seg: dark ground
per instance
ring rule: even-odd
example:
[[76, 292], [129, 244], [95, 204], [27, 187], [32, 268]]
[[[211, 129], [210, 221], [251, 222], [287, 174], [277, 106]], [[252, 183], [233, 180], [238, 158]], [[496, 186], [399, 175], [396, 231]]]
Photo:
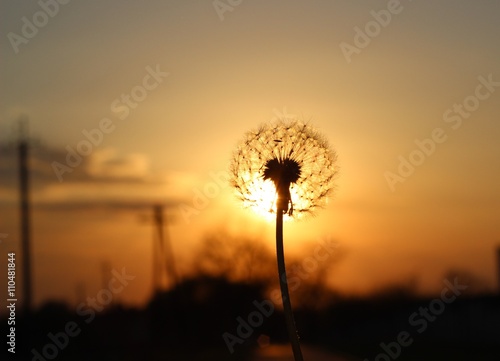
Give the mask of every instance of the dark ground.
[[[223, 279], [206, 277], [184, 282], [173, 291], [157, 295], [145, 309], [127, 309], [117, 305], [111, 305], [91, 318], [89, 314], [80, 314], [63, 304], [49, 302], [29, 316], [18, 315], [16, 321], [16, 358], [12, 358], [4, 341], [3, 359], [94, 361], [106, 360], [141, 361], [169, 360], [190, 361], [200, 360], [277, 361], [290, 359], [283, 316], [278, 309], [258, 317], [254, 301], [263, 304], [265, 291], [262, 285], [234, 284]], [[393, 294], [366, 299], [334, 299], [320, 309], [308, 304], [296, 311], [296, 319], [305, 353], [315, 360], [389, 360], [412, 361], [417, 360], [500, 361], [500, 297], [496, 295], [464, 296], [446, 304], [431, 298], [417, 298], [404, 294]], [[7, 321], [4, 317], [0, 321], [3, 336], [8, 334]], [[233, 354], [229, 350], [224, 335], [231, 335]], [[42, 357], [36, 358], [32, 350], [39, 352]], [[251, 319], [255, 326], [247, 326]], [[246, 329], [240, 321], [247, 322]]]

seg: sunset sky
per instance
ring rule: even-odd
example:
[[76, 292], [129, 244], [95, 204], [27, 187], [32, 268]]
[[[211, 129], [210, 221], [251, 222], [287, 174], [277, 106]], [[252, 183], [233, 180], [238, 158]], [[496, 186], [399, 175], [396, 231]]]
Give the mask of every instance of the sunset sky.
[[[339, 173], [334, 196], [328, 206], [311, 219], [285, 225], [285, 249], [300, 258], [308, 256], [300, 250], [326, 239], [336, 239], [345, 254], [330, 276], [331, 285], [346, 293], [366, 293], [387, 285], [416, 280], [419, 292], [437, 292], [448, 270], [468, 272], [489, 290], [497, 286], [495, 251], [500, 245], [500, 68], [500, 2], [488, 0], [388, 1], [138, 1], [14, 1], [1, 0], [0, 133], [0, 234], [0, 258], [12, 250], [19, 252], [18, 184], [15, 146], [19, 118], [29, 119], [32, 167], [34, 291], [36, 305], [53, 298], [75, 303], [77, 285], [83, 285], [87, 295], [95, 295], [101, 287], [100, 268], [104, 261], [137, 277], [117, 298], [129, 304], [141, 305], [150, 296], [152, 243], [151, 204], [161, 202], [168, 206], [169, 230], [181, 273], [188, 274], [190, 262], [205, 235], [223, 230], [235, 235], [250, 235], [263, 239], [272, 251], [274, 225], [241, 208], [228, 185], [221, 182], [235, 147], [246, 131], [284, 115], [310, 121], [329, 141], [338, 154]], [[204, 204], [193, 204], [193, 196], [212, 191]], [[68, 148], [86, 153], [80, 159], [68, 157]], [[67, 167], [54, 172], [54, 162]]]

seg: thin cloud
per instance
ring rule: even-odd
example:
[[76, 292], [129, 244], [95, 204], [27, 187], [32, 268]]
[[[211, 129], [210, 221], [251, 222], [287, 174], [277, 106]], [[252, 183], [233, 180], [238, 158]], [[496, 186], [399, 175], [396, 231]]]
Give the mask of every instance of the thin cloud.
[[[162, 204], [167, 207], [186, 202], [177, 195], [172, 185], [178, 177], [166, 174], [157, 174], [152, 172], [149, 165], [149, 158], [142, 154], [123, 154], [113, 148], [105, 148], [97, 150], [83, 160], [81, 164], [73, 169], [72, 173], [66, 173], [63, 182], [59, 182], [52, 167], [53, 162], [64, 164], [67, 153], [62, 149], [40, 145], [34, 145], [30, 151], [29, 159], [30, 185], [32, 192], [32, 199], [35, 207], [49, 210], [58, 209], [80, 209], [107, 208], [111, 209], [128, 208], [140, 208], [149, 207], [153, 204]], [[9, 145], [0, 149], [0, 194], [2, 198], [0, 205], [7, 206], [14, 206], [18, 200], [19, 169], [16, 146]]]

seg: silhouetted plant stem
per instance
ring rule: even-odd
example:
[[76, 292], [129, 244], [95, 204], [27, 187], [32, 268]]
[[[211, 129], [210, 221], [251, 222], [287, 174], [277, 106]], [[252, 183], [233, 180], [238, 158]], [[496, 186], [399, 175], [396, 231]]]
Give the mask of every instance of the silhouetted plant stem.
[[285, 317], [287, 329], [291, 344], [295, 361], [303, 361], [298, 334], [296, 328], [292, 310], [288, 287], [284, 256], [283, 237], [283, 215], [284, 211], [278, 206], [276, 221], [276, 245], [278, 269], [278, 273]]
[[269, 210], [269, 200], [265, 194], [269, 188], [269, 181], [273, 182], [276, 192], [276, 206], [271, 207], [272, 212], [276, 207], [276, 240], [278, 272], [286, 325], [295, 361], [303, 361], [299, 340], [293, 316], [285, 266], [283, 243], [283, 217], [285, 213], [292, 219], [311, 212], [326, 204], [327, 199], [333, 188], [333, 179], [337, 172], [335, 165], [336, 155], [323, 137], [308, 124], [298, 121], [284, 118], [275, 123], [269, 123], [247, 133], [236, 149], [230, 166], [232, 183], [236, 190], [238, 197], [246, 204], [261, 210]]

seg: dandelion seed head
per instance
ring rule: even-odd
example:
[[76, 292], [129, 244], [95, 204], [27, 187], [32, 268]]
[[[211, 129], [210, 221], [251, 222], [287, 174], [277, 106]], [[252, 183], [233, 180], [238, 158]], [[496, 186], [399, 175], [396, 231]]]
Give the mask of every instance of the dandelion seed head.
[[335, 174], [337, 174], [336, 155], [324, 138], [308, 124], [297, 120], [279, 119], [276, 121], [262, 125], [256, 130], [249, 131], [239, 143], [233, 155], [230, 166], [231, 182], [236, 192], [237, 197], [243, 202], [243, 206], [253, 208], [258, 214], [270, 216], [279, 208], [288, 211], [288, 215], [293, 218], [299, 218], [304, 215], [314, 213], [317, 209], [325, 206], [333, 190]]

